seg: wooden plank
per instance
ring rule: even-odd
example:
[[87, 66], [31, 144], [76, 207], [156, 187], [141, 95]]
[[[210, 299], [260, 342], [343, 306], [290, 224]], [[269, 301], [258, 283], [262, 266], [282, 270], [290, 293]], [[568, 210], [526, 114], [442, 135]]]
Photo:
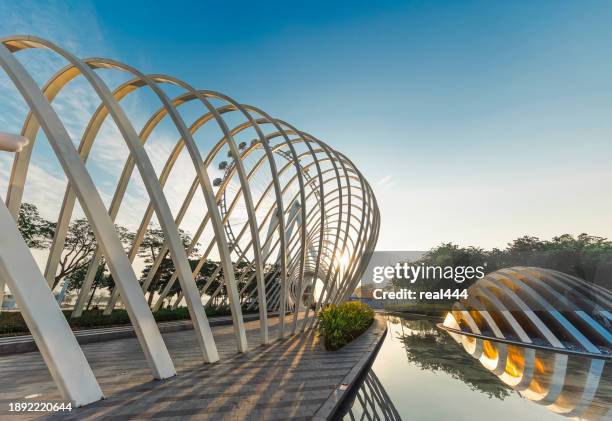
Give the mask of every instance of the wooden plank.
[[[164, 337], [178, 372], [178, 377], [164, 380], [153, 380], [144, 363], [144, 356], [135, 337], [84, 345], [83, 350], [104, 392], [107, 399], [67, 413], [29, 413], [19, 419], [34, 419], [45, 416], [49, 419], [94, 419], [101, 416], [122, 419], [138, 416], [151, 417], [193, 417], [199, 419], [240, 419], [249, 417], [273, 419], [310, 419], [329, 399], [338, 400], [337, 391], [347, 378], [356, 379], [352, 374], [359, 371], [381, 342], [387, 327], [379, 317], [371, 328], [353, 343], [336, 352], [326, 351], [314, 331], [275, 341], [266, 346], [262, 345], [258, 320], [245, 323], [250, 348], [247, 353], [237, 353], [232, 326], [215, 326], [213, 331], [221, 357], [220, 361], [213, 364], [202, 364], [199, 355], [200, 351], [193, 330], [165, 333]], [[8, 415], [8, 402], [47, 402], [61, 399], [38, 352], [0, 357], [0, 376], [17, 380], [0, 384], [0, 414]], [[278, 319], [274, 318], [270, 320], [271, 336], [278, 328]], [[18, 379], [16, 374], [25, 371], [29, 374]], [[31, 395], [36, 395], [35, 399], [24, 399]]]

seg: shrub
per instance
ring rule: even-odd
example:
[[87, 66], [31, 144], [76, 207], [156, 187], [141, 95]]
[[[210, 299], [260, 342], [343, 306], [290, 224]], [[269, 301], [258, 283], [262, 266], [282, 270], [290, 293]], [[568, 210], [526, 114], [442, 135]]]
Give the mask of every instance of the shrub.
[[[116, 309], [109, 315], [104, 315], [102, 310], [94, 309], [84, 311], [81, 317], [70, 319], [72, 311], [68, 310], [62, 310], [70, 326], [73, 330], [94, 328], [99, 327], [106, 327], [131, 324], [127, 311], [122, 309]], [[17, 335], [29, 334], [29, 330], [20, 312], [2, 312], [0, 315], [0, 336]], [[180, 307], [174, 310], [168, 309], [161, 309], [153, 313], [154, 318], [158, 322], [181, 320], [186, 320], [190, 319], [189, 313], [187, 307]], [[211, 317], [230, 315], [231, 311], [228, 305], [220, 305], [213, 307], [206, 307], [206, 316]], [[242, 309], [245, 314], [255, 312], [252, 310]]]
[[340, 305], [329, 305], [318, 313], [319, 325], [319, 333], [323, 338], [326, 349], [333, 351], [339, 349], [353, 340], [363, 333], [372, 323], [374, 319], [374, 313], [372, 309], [366, 305], [360, 302], [347, 302]]

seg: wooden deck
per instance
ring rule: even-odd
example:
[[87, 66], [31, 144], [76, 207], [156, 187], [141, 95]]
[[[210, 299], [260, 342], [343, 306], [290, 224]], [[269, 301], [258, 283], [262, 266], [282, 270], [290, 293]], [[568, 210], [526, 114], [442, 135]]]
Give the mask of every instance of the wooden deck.
[[[260, 346], [258, 322], [246, 322], [250, 351], [243, 354], [237, 354], [232, 326], [212, 327], [222, 360], [214, 364], [202, 364], [194, 333], [190, 330], [163, 334], [179, 375], [163, 381], [153, 381], [136, 338], [121, 339], [84, 345], [83, 350], [106, 396], [105, 400], [67, 412], [54, 414], [34, 413], [21, 414], [9, 413], [9, 402], [39, 402], [60, 401], [60, 397], [39, 353], [35, 352], [0, 357], [0, 419], [7, 419], [122, 419], [281, 419], [311, 419], [329, 414], [347, 387], [344, 383], [355, 378], [355, 373], [374, 350], [385, 332], [385, 323], [379, 316], [372, 327], [358, 339], [341, 350], [334, 352], [326, 351], [313, 332], [273, 342], [270, 346]], [[271, 320], [271, 338], [276, 332], [277, 318]]]

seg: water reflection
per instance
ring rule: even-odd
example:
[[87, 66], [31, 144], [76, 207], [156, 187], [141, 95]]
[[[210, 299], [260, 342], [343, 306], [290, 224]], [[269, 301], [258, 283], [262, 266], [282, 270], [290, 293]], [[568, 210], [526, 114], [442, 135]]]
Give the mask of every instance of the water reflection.
[[508, 397], [512, 389], [503, 383], [495, 381], [491, 374], [482, 368], [479, 363], [464, 352], [444, 352], [445, 350], [457, 348], [449, 335], [441, 334], [433, 320], [424, 318], [412, 319], [396, 317], [392, 317], [390, 322], [399, 324], [402, 333], [397, 337], [403, 344], [409, 362], [424, 370], [435, 372], [441, 371], [469, 386], [471, 390], [483, 393], [490, 397], [502, 399]]
[[[560, 357], [554, 352], [534, 350], [534, 358], [530, 360], [531, 349], [507, 345], [505, 352], [494, 342], [479, 345], [489, 356], [505, 354], [507, 363], [505, 369], [514, 381], [506, 382], [492, 366], [487, 367], [468, 353], [445, 332], [435, 326], [440, 320], [403, 314], [399, 315], [387, 315], [388, 334], [364, 382], [352, 401], [352, 406], [343, 413], [344, 419], [408, 419], [437, 421], [442, 419], [465, 420], [489, 420], [494, 417], [496, 421], [539, 420], [562, 421], [564, 416], [588, 420], [609, 420], [612, 395], [612, 375], [610, 362], [588, 358], [564, 355]], [[528, 383], [526, 374], [530, 369], [533, 373]]]
[[612, 293], [604, 288], [558, 271], [540, 268], [519, 266], [499, 270], [486, 275], [468, 288], [468, 297], [456, 302], [441, 325], [464, 350], [503, 382], [529, 400], [535, 402], [560, 415], [589, 420], [606, 419], [610, 417], [612, 370], [611, 366], [612, 318], [609, 309], [612, 304]]
[[385, 389], [372, 369], [369, 369], [357, 391], [353, 393], [348, 409], [343, 415], [343, 420], [379, 420], [400, 421], [401, 417]]
[[[608, 420], [612, 418], [612, 363], [602, 358], [594, 358], [500, 343], [493, 340], [485, 340], [452, 333], [452, 337], [470, 354], [479, 360], [482, 365], [496, 375], [502, 382], [518, 392], [523, 397], [545, 407], [552, 412], [565, 416], [585, 420]], [[482, 349], [481, 353], [473, 351]]]

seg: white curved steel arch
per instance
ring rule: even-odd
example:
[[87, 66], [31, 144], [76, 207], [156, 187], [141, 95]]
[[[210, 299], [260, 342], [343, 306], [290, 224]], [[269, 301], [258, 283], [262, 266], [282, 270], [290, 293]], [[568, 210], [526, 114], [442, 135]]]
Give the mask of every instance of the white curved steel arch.
[[[589, 419], [607, 419], [607, 409], [593, 403], [596, 392], [610, 386], [604, 369], [612, 342], [612, 334], [605, 322], [609, 314], [605, 306], [609, 305], [612, 294], [606, 289], [563, 273], [549, 269], [517, 266], [492, 272], [468, 288], [468, 299], [456, 303], [443, 324], [455, 340], [462, 342], [469, 352], [504, 382], [527, 398], [561, 415]], [[488, 348], [492, 354], [497, 353], [497, 361], [475, 352], [473, 347]], [[589, 297], [588, 289], [596, 290], [598, 303], [593, 302]], [[460, 331], [477, 335], [468, 339]], [[581, 376], [575, 376], [579, 361]], [[573, 383], [571, 388], [565, 387], [568, 382]], [[518, 313], [525, 317], [517, 318]], [[472, 347], [465, 346], [468, 341]]]
[[[4, 207], [0, 204], [0, 224], [17, 246], [11, 251], [5, 241], [0, 241], [0, 289], [7, 281], [63, 396], [80, 406], [102, 398], [99, 386], [48, 288], [53, 284], [77, 198], [94, 232], [98, 246], [90, 263], [72, 315], [79, 318], [89, 293], [97, 268], [103, 257], [117, 285], [105, 310], [110, 313], [121, 295], [155, 379], [176, 375], [173, 364], [144, 297], [156, 270], [169, 253], [176, 271], [152, 309], [160, 308], [176, 279], [181, 291], [173, 306], [185, 298], [206, 363], [219, 359], [216, 346], [200, 297], [209, 296], [208, 306], [225, 285], [239, 351], [248, 350], [240, 302], [259, 310], [261, 342], [269, 343], [269, 311], [290, 312], [290, 333], [297, 333], [300, 312], [305, 312], [301, 330], [313, 326], [315, 319], [310, 317], [310, 302], [319, 310], [325, 304], [342, 302], [356, 285], [378, 238], [380, 216], [372, 188], [351, 161], [324, 142], [253, 106], [241, 104], [217, 91], [197, 90], [179, 79], [159, 74], [146, 75], [123, 63], [103, 58], [80, 59], [45, 39], [29, 36], [14, 36], [0, 39], [0, 64], [30, 107], [20, 135], [29, 140], [15, 156]], [[29, 271], [21, 273], [15, 262], [34, 261], [15, 227], [31, 162], [34, 142], [41, 128], [46, 135], [68, 179], [44, 276], [31, 265]], [[117, 184], [110, 206], [107, 210], [85, 165], [102, 126], [110, 115], [130, 151]], [[93, 113], [76, 150], [51, 103], [67, 85], [82, 76], [102, 103]], [[143, 179], [149, 201], [128, 254], [123, 249], [113, 225], [126, 195], [127, 188], [135, 167]], [[39, 89], [27, 70], [14, 56], [21, 50], [45, 48], [69, 61]], [[131, 266], [155, 212], [166, 241], [142, 286]], [[196, 174], [175, 217], [162, 191], [182, 151], [187, 151]], [[167, 117], [180, 135], [158, 177], [144, 148], [153, 131]], [[122, 100], [145, 87], [161, 104], [138, 133], [120, 105]], [[178, 230], [199, 188], [208, 208], [186, 251]], [[195, 279], [216, 245], [221, 263], [202, 289], [196, 288]], [[211, 122], [223, 135], [202, 154], [193, 136]], [[207, 168], [223, 159], [226, 148], [232, 161], [226, 179], [213, 186]], [[131, 78], [111, 91], [96, 71], [101, 68], [129, 74]], [[191, 270], [187, 256], [210, 229], [213, 234], [195, 269]], [[205, 110], [191, 125], [187, 125], [179, 111], [180, 106], [195, 101]], [[238, 225], [238, 236], [230, 232], [235, 249], [226, 233], [231, 218], [240, 214], [240, 203], [244, 203], [246, 220]], [[51, 346], [46, 330], [50, 325], [63, 340], [60, 349]], [[184, 91], [171, 99], [160, 86], [168, 83]], [[25, 276], [25, 284], [39, 295], [35, 301], [17, 282], [17, 276]], [[213, 280], [222, 270], [224, 279], [214, 291], [210, 291]], [[224, 118], [237, 116], [242, 122], [230, 129]], [[278, 338], [285, 336], [285, 317], [279, 317]], [[254, 190], [254, 179], [266, 175], [263, 188]], [[233, 266], [245, 264], [247, 269], [237, 279]], [[237, 138], [256, 135], [248, 147]], [[229, 207], [220, 206], [227, 193], [232, 199]], [[68, 357], [74, 362], [71, 369], [61, 362]], [[346, 267], [340, 267], [341, 256], [347, 257]], [[303, 301], [308, 289], [308, 305]]]

